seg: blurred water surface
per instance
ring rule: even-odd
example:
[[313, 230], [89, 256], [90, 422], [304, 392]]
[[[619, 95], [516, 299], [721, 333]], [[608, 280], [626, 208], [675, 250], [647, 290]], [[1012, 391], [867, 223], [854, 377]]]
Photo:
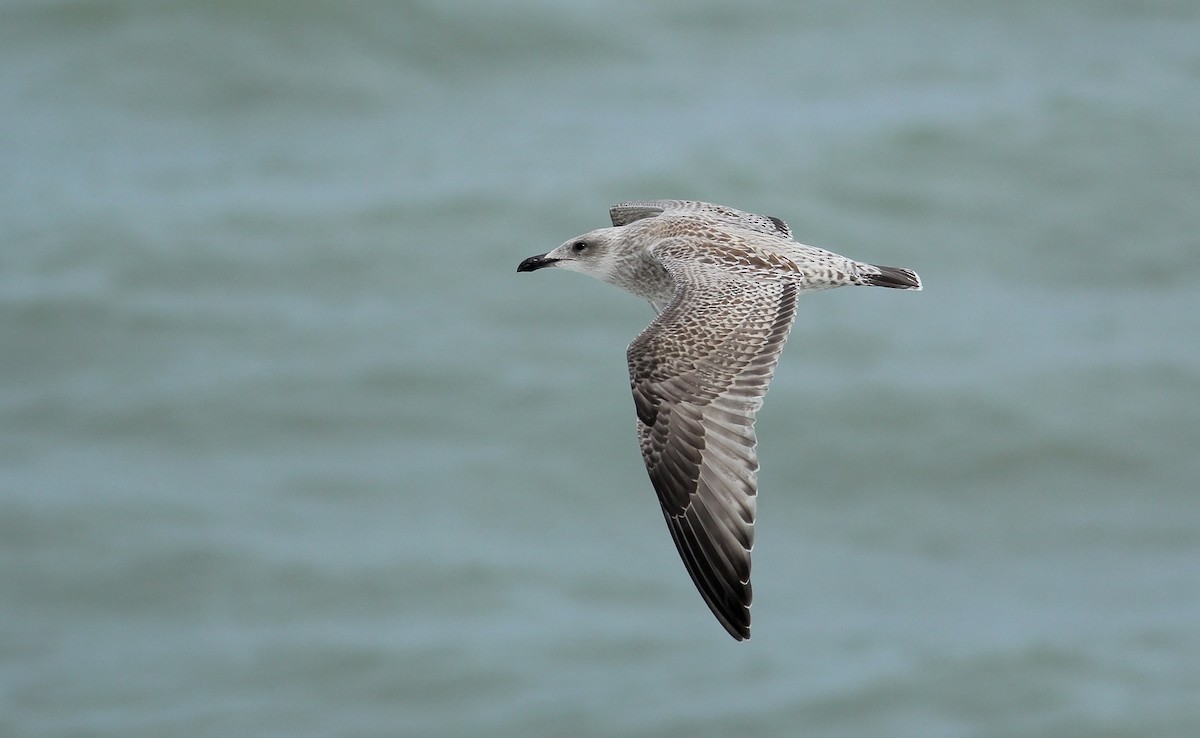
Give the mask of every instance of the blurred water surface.
[[[515, 4], [9, 0], [0, 5], [0, 728], [3, 736], [389, 736], [481, 735], [1194, 736], [1200, 733], [1200, 340], [1200, 8], [1193, 3], [519, 2]], [[652, 316], [645, 304], [573, 274], [515, 275], [517, 261], [605, 223], [609, 203], [652, 196], [701, 198], [787, 218], [800, 239], [869, 261], [919, 269], [924, 293], [849, 289], [807, 297], [759, 424], [762, 470], [753, 640], [736, 645], [711, 618], [677, 559], [637, 452], [622, 349]]]

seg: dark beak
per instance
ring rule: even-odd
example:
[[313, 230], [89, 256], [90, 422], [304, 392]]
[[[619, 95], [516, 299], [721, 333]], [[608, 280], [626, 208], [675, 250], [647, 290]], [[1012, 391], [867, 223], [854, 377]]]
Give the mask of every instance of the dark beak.
[[544, 254], [527, 258], [520, 263], [517, 268], [517, 272], [531, 272], [541, 268], [549, 266], [560, 260], [558, 259], [548, 258]]

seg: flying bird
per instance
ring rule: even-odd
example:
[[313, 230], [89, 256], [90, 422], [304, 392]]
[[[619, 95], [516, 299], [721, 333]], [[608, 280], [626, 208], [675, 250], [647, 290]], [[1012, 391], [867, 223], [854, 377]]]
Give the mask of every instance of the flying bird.
[[623, 202], [610, 208], [611, 227], [597, 229], [571, 239], [547, 253], [524, 259], [516, 269], [523, 273], [550, 267], [582, 272], [649, 301], [658, 315], [628, 346], [627, 357], [641, 452], [675, 546], [701, 596], [723, 627], [738, 641], [750, 638], [751, 563], [756, 505], [758, 464], [754, 423], [795, 317], [799, 293], [851, 285], [921, 290], [921, 280], [913, 270], [867, 264], [795, 241], [785, 221], [710, 203], [679, 200]]

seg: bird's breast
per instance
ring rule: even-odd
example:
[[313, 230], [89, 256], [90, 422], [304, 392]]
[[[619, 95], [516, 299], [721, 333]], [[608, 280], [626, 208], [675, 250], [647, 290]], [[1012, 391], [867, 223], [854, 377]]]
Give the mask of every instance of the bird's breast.
[[641, 257], [627, 261], [612, 277], [611, 283], [632, 294], [649, 301], [663, 303], [670, 301], [674, 295], [675, 283], [668, 271], [656, 260], [646, 257]]

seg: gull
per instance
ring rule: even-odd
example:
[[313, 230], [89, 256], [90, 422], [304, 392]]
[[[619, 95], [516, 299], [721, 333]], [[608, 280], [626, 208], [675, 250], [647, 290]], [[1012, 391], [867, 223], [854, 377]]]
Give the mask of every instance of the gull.
[[582, 272], [651, 302], [657, 317], [628, 345], [627, 358], [641, 453], [675, 546], [705, 603], [728, 633], [739, 641], [750, 638], [751, 564], [756, 509], [758, 464], [754, 423], [796, 314], [799, 293], [851, 285], [921, 290], [921, 280], [913, 270], [868, 264], [797, 242], [783, 220], [710, 203], [680, 200], [621, 202], [610, 209], [611, 226], [579, 235], [547, 253], [523, 259], [516, 271], [529, 272], [550, 267]]

